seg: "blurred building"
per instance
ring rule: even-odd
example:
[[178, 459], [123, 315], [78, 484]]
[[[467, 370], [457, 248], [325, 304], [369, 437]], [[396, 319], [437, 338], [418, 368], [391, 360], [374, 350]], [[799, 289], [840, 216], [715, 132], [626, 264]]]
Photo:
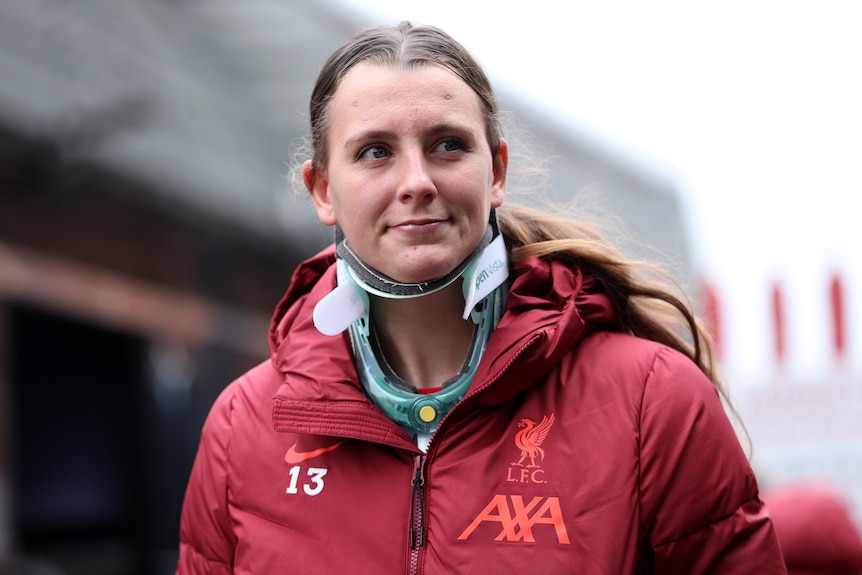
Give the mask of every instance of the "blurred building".
[[[21, 573], [112, 574], [173, 573], [176, 555], [179, 508], [202, 422], [215, 396], [233, 378], [268, 355], [266, 336], [270, 313], [287, 285], [294, 265], [332, 240], [307, 203], [293, 197], [286, 179], [296, 141], [305, 135], [306, 103], [317, 71], [330, 52], [369, 20], [334, 2], [299, 3], [286, 0], [227, 0], [39, 2], [0, 2], [0, 421], [0, 568], [16, 565]], [[670, 185], [559, 126], [509, 93], [501, 99], [527, 134], [521, 143], [540, 142], [551, 173], [546, 199], [568, 200], [581, 188], [599, 187], [609, 209], [621, 215], [636, 234], [677, 259], [682, 280], [687, 280], [688, 250], [680, 205]]]

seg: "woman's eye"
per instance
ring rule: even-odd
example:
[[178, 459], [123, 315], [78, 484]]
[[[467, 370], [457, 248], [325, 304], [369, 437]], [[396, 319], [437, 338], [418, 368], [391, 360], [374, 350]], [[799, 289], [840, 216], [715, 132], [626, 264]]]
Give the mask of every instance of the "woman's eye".
[[459, 140], [454, 138], [450, 138], [442, 141], [438, 144], [438, 149], [445, 152], [452, 152], [460, 150], [464, 148], [464, 144]]
[[360, 153], [359, 157], [369, 159], [379, 159], [387, 157], [389, 154], [388, 150], [384, 147], [379, 145], [372, 145], [364, 148]]

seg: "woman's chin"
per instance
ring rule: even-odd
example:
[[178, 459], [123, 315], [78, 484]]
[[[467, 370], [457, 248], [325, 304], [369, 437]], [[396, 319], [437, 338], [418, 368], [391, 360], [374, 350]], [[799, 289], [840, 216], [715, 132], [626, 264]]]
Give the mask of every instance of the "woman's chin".
[[459, 262], [451, 265], [447, 264], [426, 263], [411, 268], [396, 270], [397, 275], [389, 275], [394, 279], [402, 283], [415, 284], [430, 282], [436, 280], [445, 276], [453, 270]]

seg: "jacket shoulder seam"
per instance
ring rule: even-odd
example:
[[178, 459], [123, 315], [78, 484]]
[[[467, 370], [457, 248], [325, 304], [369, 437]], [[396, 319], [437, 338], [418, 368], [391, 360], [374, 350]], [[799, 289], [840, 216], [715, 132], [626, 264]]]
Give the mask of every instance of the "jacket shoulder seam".
[[637, 432], [637, 505], [638, 524], [641, 531], [644, 529], [643, 521], [642, 496], [642, 451], [643, 417], [644, 405], [646, 398], [646, 388], [651, 378], [653, 377], [659, 357], [666, 348], [660, 346], [653, 354], [652, 359], [641, 383], [641, 393], [638, 405]]

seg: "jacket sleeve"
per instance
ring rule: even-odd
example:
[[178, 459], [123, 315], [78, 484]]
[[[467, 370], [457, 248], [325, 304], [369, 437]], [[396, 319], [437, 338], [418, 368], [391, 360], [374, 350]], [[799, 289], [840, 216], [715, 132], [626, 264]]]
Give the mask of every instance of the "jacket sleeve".
[[214, 404], [203, 426], [198, 450], [187, 487], [181, 515], [179, 558], [176, 575], [212, 575], [231, 574], [234, 551], [236, 541], [230, 526], [228, 503], [228, 471], [231, 431], [231, 418], [233, 391], [233, 384], [224, 390]]
[[641, 522], [656, 574], [785, 574], [786, 570], [776, 535], [767, 511], [759, 496], [755, 477], [713, 385], [692, 362], [675, 351], [664, 349], [658, 353], [645, 383], [640, 416], [640, 508]]

